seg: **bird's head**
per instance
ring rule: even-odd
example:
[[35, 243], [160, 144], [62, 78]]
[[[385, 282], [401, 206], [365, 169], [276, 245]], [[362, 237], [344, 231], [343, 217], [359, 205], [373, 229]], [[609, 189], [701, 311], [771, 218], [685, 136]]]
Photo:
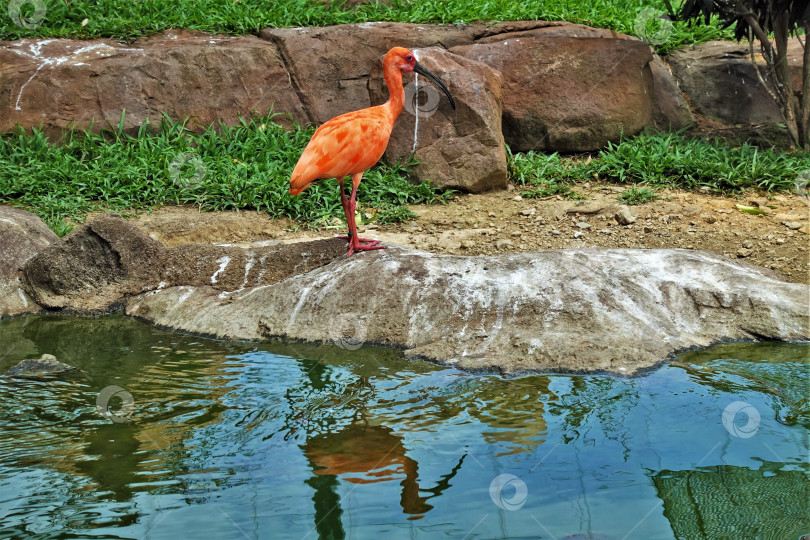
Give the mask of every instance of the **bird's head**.
[[403, 73], [414, 72], [428, 78], [436, 84], [447, 96], [453, 109], [456, 108], [455, 103], [449, 91], [442, 81], [434, 74], [417, 62], [415, 54], [403, 47], [393, 47], [385, 56], [383, 63], [392, 65]]

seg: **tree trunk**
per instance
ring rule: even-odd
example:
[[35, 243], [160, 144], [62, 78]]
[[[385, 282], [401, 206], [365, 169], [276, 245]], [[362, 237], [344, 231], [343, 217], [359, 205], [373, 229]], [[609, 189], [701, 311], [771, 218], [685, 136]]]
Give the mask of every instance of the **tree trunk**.
[[803, 134], [803, 144], [802, 146], [805, 151], [810, 151], [810, 46], [807, 42], [808, 37], [810, 37], [810, 21], [806, 21], [803, 25], [805, 36], [802, 73], [801, 119], [800, 129]]
[[794, 91], [787, 58], [788, 37], [789, 33], [788, 22], [788, 13], [785, 11], [777, 15], [774, 21], [774, 37], [776, 53], [774, 58], [766, 58], [766, 62], [774, 61], [774, 65], [768, 66], [773, 70], [777, 92], [781, 102], [780, 107], [787, 126], [788, 131], [793, 142], [798, 148], [805, 148], [805, 131], [804, 126], [799, 127], [799, 118], [796, 113], [800, 111], [799, 101]]

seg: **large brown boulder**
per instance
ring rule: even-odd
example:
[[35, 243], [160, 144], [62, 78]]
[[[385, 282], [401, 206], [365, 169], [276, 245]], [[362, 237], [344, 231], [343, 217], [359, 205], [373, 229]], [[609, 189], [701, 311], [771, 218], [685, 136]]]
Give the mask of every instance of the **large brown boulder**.
[[[757, 76], [748, 46], [732, 42], [714, 41], [673, 51], [666, 58], [681, 89], [688, 97], [695, 111], [716, 121], [731, 125], [738, 124], [783, 123], [783, 119], [777, 105]], [[801, 91], [803, 49], [798, 39], [794, 38], [789, 41], [788, 62], [795, 91]], [[757, 54], [755, 58], [763, 79], [771, 88], [774, 82], [761, 55]]]
[[[147, 120], [153, 125], [160, 123], [163, 112], [175, 121], [191, 116], [190, 127], [206, 126], [219, 121], [235, 125], [239, 116], [250, 117], [253, 110], [265, 115], [273, 106], [276, 112], [289, 113], [296, 121], [305, 123], [308, 118], [288, 76], [284, 61], [273, 44], [252, 36], [237, 37], [212, 35], [182, 30], [171, 30], [126, 45], [108, 40], [24, 39], [0, 44], [0, 104], [0, 132], [10, 131], [17, 124], [26, 127], [42, 125], [48, 135], [56, 138], [65, 127], [74, 125], [78, 128], [111, 128], [118, 125], [123, 109], [127, 111], [123, 129], [132, 133]], [[279, 117], [280, 121], [289, 121], [289, 117]]]
[[503, 125], [504, 137], [512, 149], [517, 151], [538, 150], [570, 152], [590, 151], [604, 147], [609, 142], [638, 133], [653, 122], [653, 83], [651, 67], [652, 55], [649, 46], [638, 40], [547, 35], [533, 31], [508, 35], [506, 39], [501, 35], [497, 41], [481, 40], [473, 45], [451, 48], [452, 52], [483, 62], [501, 72], [505, 78]]
[[29, 212], [16, 208], [0, 205], [0, 319], [11, 316], [40, 311], [40, 307], [20, 286], [20, 269], [29, 259], [58, 240], [56, 234], [37, 216]]
[[[560, 21], [513, 21], [484, 25], [483, 29], [477, 25], [473, 25], [476, 43], [484, 44], [501, 42], [504, 46], [515, 46], [513, 41], [531, 37], [554, 37], [637, 40], [638, 39], [609, 29], [597, 28]], [[650, 65], [654, 91], [652, 98], [652, 127], [663, 130], [677, 130], [695, 125], [695, 119], [669, 68], [659, 56], [653, 53], [653, 59]]]
[[472, 43], [469, 29], [450, 26], [405, 24], [401, 23], [370, 23], [304, 28], [270, 28], [260, 31], [260, 37], [273, 43], [277, 46], [289, 71], [293, 84], [308, 112], [310, 121], [319, 125], [340, 114], [371, 106], [368, 88], [368, 82], [372, 67], [393, 46], [412, 48], [439, 46], [448, 47], [462, 43]]
[[[507, 182], [507, 166], [503, 135], [501, 130], [502, 92], [503, 80], [500, 73], [482, 63], [453, 54], [437, 47], [413, 49], [419, 61], [446, 83], [458, 106], [454, 111], [443, 92], [422, 76], [417, 86], [413, 80], [406, 85], [406, 105], [395, 125], [385, 155], [387, 162], [406, 161], [412, 153], [419, 164], [411, 168], [417, 178], [430, 180], [435, 187], [475, 193], [495, 189], [505, 189]], [[377, 61], [368, 85], [372, 103], [378, 104], [387, 100], [389, 95], [382, 74], [381, 62]]]
[[349, 349], [371, 342], [404, 349], [406, 357], [431, 359], [469, 369], [493, 369], [513, 374], [524, 370], [603, 371], [630, 374], [659, 363], [676, 350], [706, 346], [721, 339], [805, 339], [810, 337], [806, 299], [810, 290], [807, 285], [785, 282], [770, 272], [711, 253], [686, 250], [586, 249], [545, 251], [489, 257], [466, 257], [434, 254], [392, 246], [387, 249], [339, 259], [327, 265], [269, 286], [250, 288], [226, 296], [210, 286], [169, 288], [131, 298], [125, 312], [163, 326], [193, 333], [240, 339], [284, 338], [335, 343]]

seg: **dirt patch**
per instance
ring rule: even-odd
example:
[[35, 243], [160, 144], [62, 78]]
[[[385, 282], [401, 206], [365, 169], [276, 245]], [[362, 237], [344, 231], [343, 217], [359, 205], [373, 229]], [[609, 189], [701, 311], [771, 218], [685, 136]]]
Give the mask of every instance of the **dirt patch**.
[[[753, 193], [737, 198], [674, 190], [659, 190], [660, 200], [629, 207], [632, 223], [620, 225], [615, 216], [619, 209], [618, 196], [626, 187], [607, 184], [576, 185], [575, 191], [587, 198], [578, 201], [556, 196], [545, 200], [521, 198], [511, 185], [509, 190], [475, 195], [460, 195], [447, 205], [412, 206], [418, 218], [398, 225], [380, 225], [373, 222], [358, 227], [364, 236], [437, 253], [469, 255], [489, 255], [548, 249], [593, 247], [645, 248], [676, 248], [708, 250], [777, 271], [790, 281], [810, 283], [810, 204], [807, 198], [792, 194], [773, 195]], [[324, 238], [345, 233], [343, 221], [336, 221], [333, 229], [312, 230], [290, 220], [273, 220], [258, 212], [199, 212], [195, 207], [162, 207], [150, 213], [129, 217], [131, 223], [169, 247], [194, 242], [246, 245], [268, 245]], [[767, 213], [755, 216], [741, 211], [736, 205], [757, 207]]]

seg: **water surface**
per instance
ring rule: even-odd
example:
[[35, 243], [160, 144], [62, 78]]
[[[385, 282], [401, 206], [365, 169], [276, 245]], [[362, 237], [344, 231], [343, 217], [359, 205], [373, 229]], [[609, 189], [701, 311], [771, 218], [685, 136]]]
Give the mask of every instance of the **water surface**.
[[223, 342], [169, 333], [121, 316], [98, 318], [29, 317], [0, 322], [0, 373], [22, 360], [49, 353], [81, 370], [45, 380], [0, 377], [0, 537], [31, 538], [539, 538], [758, 538], [793, 539], [810, 532], [810, 469], [808, 462], [810, 423], [808, 346], [780, 344], [723, 345], [689, 354], [644, 376], [628, 379], [607, 376], [535, 375], [509, 379], [398, 359], [395, 351], [371, 348], [349, 351], [337, 347]]

